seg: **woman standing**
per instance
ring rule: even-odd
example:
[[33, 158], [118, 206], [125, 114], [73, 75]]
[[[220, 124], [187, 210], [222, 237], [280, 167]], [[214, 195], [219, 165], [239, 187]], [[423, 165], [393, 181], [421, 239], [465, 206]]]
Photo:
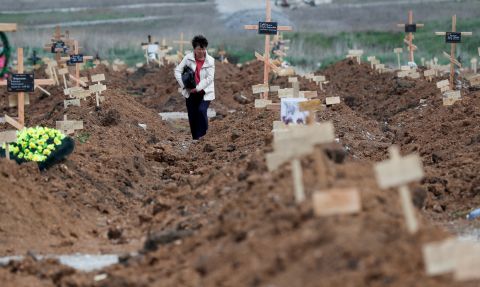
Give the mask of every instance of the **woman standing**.
[[[207, 112], [210, 102], [215, 99], [214, 84], [214, 79], [215, 67], [214, 58], [207, 54], [208, 41], [204, 36], [199, 35], [194, 37], [192, 41], [193, 53], [188, 53], [181, 62], [175, 69], [175, 77], [182, 89], [182, 94], [186, 99], [186, 104], [191, 132], [193, 140], [198, 140], [205, 135], [208, 129], [208, 121]], [[196, 87], [191, 89], [185, 88], [182, 78], [182, 74], [186, 66], [195, 72], [195, 79]]]

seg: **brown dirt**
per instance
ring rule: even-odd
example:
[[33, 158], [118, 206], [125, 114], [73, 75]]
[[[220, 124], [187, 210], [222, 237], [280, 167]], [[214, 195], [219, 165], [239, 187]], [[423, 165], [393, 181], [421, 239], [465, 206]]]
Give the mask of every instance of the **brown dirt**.
[[[61, 164], [41, 173], [32, 165], [17, 166], [4, 160], [0, 160], [0, 202], [9, 208], [0, 210], [0, 255], [24, 254], [29, 250], [43, 253], [106, 252], [125, 253], [140, 250], [140, 255], [121, 259], [123, 263], [98, 272], [84, 274], [51, 262], [36, 262], [30, 259], [0, 269], [0, 278], [6, 286], [186, 286], [474, 286], [477, 284], [455, 283], [450, 276], [430, 278], [425, 275], [420, 249], [424, 243], [445, 238], [448, 233], [432, 224], [454, 219], [479, 202], [476, 181], [478, 154], [478, 130], [475, 123], [480, 92], [465, 92], [465, 99], [450, 108], [441, 107], [440, 94], [433, 84], [422, 80], [399, 80], [391, 74], [377, 75], [366, 66], [343, 61], [323, 71], [331, 82], [320, 96], [339, 94], [346, 102], [317, 114], [319, 120], [333, 120], [340, 143], [316, 151], [302, 160], [307, 195], [324, 188], [357, 186], [361, 191], [363, 211], [358, 215], [315, 218], [309, 201], [299, 207], [294, 204], [290, 168], [287, 164], [274, 173], [267, 172], [264, 155], [272, 149], [270, 131], [277, 112], [258, 111], [233, 99], [241, 93], [252, 102], [251, 85], [261, 83], [261, 64], [255, 63], [241, 67], [217, 64], [217, 99], [213, 105], [221, 113], [211, 121], [211, 127], [203, 142], [191, 143], [187, 122], [160, 122], [157, 112], [183, 110], [183, 99], [177, 94], [171, 66], [153, 70], [140, 70], [132, 75], [100, 67], [90, 73], [103, 72], [107, 73], [107, 103], [98, 110], [91, 101], [67, 111], [70, 119], [84, 119], [86, 128], [76, 134], [76, 151]], [[393, 143], [400, 144], [404, 153], [419, 152], [426, 168], [426, 180], [411, 186], [422, 223], [421, 231], [416, 236], [409, 236], [405, 229], [396, 190], [379, 190], [374, 180], [372, 164], [386, 157], [386, 150]], [[27, 120], [30, 125], [41, 124], [51, 126], [64, 115], [61, 89], [56, 89], [51, 98], [33, 97]], [[319, 178], [319, 157], [343, 152], [347, 155], [345, 162], [328, 160], [328, 178]], [[301, 90], [318, 89], [313, 83], [301, 78]], [[94, 283], [93, 275], [107, 272], [108, 279]], [[287, 85], [287, 78], [273, 79], [274, 84]], [[426, 99], [426, 107], [419, 105], [419, 99]], [[139, 123], [147, 124], [147, 131], [139, 127]]]

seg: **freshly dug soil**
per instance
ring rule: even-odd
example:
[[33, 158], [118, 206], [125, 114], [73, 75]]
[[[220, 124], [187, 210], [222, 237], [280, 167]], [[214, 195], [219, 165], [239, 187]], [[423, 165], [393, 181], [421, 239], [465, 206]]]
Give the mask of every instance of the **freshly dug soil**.
[[[49, 89], [53, 97], [32, 95], [31, 106], [27, 108], [27, 124], [52, 126], [67, 113], [69, 119], [84, 120], [85, 128], [75, 133], [76, 151], [63, 162], [44, 172], [39, 172], [33, 163], [19, 166], [0, 159], [0, 201], [5, 208], [0, 209], [0, 255], [23, 255], [28, 252], [50, 254], [85, 252], [126, 254], [137, 251], [139, 255], [123, 255], [121, 264], [97, 272], [81, 273], [51, 261], [38, 263], [32, 258], [0, 268], [0, 278], [5, 286], [449, 286], [477, 286], [478, 282], [456, 283], [451, 276], [429, 277], [425, 275], [421, 249], [423, 244], [450, 236], [448, 231], [436, 226], [452, 220], [465, 224], [461, 219], [466, 212], [480, 203], [477, 184], [479, 130], [475, 123], [480, 92], [462, 91], [464, 99], [448, 109], [442, 106], [440, 93], [433, 84], [423, 80], [398, 79], [392, 74], [376, 74], [367, 66], [344, 60], [322, 72], [330, 82], [324, 92], [304, 78], [299, 78], [301, 90], [317, 90], [322, 100], [326, 95], [342, 97], [342, 103], [317, 113], [318, 121], [331, 120], [334, 124], [338, 143], [316, 148], [314, 153], [302, 158], [303, 177], [308, 199], [313, 192], [331, 188], [356, 187], [361, 191], [362, 213], [321, 218], [314, 216], [310, 200], [301, 205], [294, 204], [291, 174], [289, 163], [272, 173], [267, 172], [265, 154], [272, 151], [272, 122], [280, 117], [277, 111], [254, 110], [251, 86], [262, 82], [261, 62], [240, 67], [228, 64], [216, 64], [216, 99], [212, 104], [219, 114], [211, 120], [208, 135], [199, 142], [192, 142], [187, 121], [162, 122], [157, 112], [185, 110], [184, 101], [178, 93], [172, 66], [153, 69], [141, 69], [133, 74], [114, 72], [103, 66], [88, 73], [106, 72], [106, 103], [97, 109], [92, 98], [82, 102], [82, 106], [63, 109], [63, 96], [60, 88]], [[403, 155], [416, 151], [422, 158], [426, 173], [424, 181], [410, 184], [421, 225], [420, 232], [412, 237], [405, 229], [397, 190], [379, 190], [373, 172], [373, 164], [387, 158], [387, 148], [393, 144], [401, 145]], [[288, 87], [288, 78], [275, 78], [272, 84]], [[107, 273], [106, 279], [95, 283], [94, 275]], [[327, 163], [326, 177], [321, 164], [325, 158]], [[15, 110], [4, 109], [11, 115]]]

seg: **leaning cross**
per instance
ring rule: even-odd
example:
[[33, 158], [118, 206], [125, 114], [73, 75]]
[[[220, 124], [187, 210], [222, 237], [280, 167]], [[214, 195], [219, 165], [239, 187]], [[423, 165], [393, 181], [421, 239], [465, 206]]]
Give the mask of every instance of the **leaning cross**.
[[305, 195], [302, 176], [302, 170], [299, 158], [304, 155], [312, 153], [315, 145], [330, 143], [334, 141], [334, 128], [332, 122], [325, 122], [325, 123], [303, 126], [299, 126], [291, 127], [286, 130], [275, 134], [274, 141], [274, 152], [266, 155], [267, 164], [269, 171], [274, 171], [283, 164], [289, 161], [291, 162], [292, 170], [292, 175], [294, 183], [295, 199], [298, 204], [305, 200]]
[[439, 36], [445, 36], [446, 42], [451, 44], [451, 52], [449, 57], [450, 61], [450, 89], [454, 90], [454, 81], [455, 65], [456, 65], [460, 64], [455, 62], [455, 57], [456, 43], [461, 43], [461, 40], [462, 36], [471, 36], [474, 34], [471, 32], [457, 32], [456, 29], [457, 19], [455, 14], [452, 18], [452, 31], [450, 32], [436, 32], [435, 34]]
[[[270, 67], [271, 69], [270, 62], [270, 35], [277, 35], [278, 31], [292, 31], [292, 26], [278, 26], [278, 22], [271, 22], [271, 5], [270, 0], [266, 0], [266, 18], [265, 22], [261, 22], [257, 25], [245, 25], [244, 28], [246, 30], [257, 30], [259, 34], [265, 35], [265, 47], [263, 59], [264, 59], [264, 84], [268, 84], [269, 79]], [[262, 99], [268, 99], [268, 92], [264, 92]]]
[[418, 155], [414, 154], [403, 157], [400, 156], [400, 150], [398, 146], [390, 146], [389, 151], [391, 159], [375, 164], [375, 172], [378, 185], [383, 189], [394, 187], [398, 187], [400, 192], [401, 202], [408, 231], [412, 234], [416, 233], [418, 230], [418, 222], [415, 216], [414, 208], [410, 192], [407, 185], [410, 182], [419, 180], [423, 178], [424, 174], [421, 160]]
[[417, 32], [417, 28], [423, 28], [425, 24], [418, 24], [413, 22], [413, 12], [411, 9], [408, 14], [408, 24], [397, 24], [398, 28], [399, 27], [405, 28], [405, 33], [408, 33], [405, 39], [404, 38], [404, 42], [408, 44], [409, 56], [409, 61], [411, 62], [415, 62], [414, 57], [414, 51], [418, 49], [417, 48], [413, 43], [414, 38], [414, 34], [413, 33]]

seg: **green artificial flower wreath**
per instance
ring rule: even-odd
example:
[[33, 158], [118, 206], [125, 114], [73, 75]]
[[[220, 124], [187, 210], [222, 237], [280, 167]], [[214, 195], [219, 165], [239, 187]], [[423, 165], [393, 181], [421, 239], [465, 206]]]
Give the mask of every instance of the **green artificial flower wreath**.
[[[23, 159], [27, 161], [44, 162], [48, 157], [55, 150], [57, 146], [61, 145], [62, 141], [66, 136], [58, 130], [44, 127], [37, 127], [24, 129], [20, 131], [17, 131], [17, 140], [15, 143], [9, 144], [9, 149], [12, 154], [20, 159]], [[5, 149], [7, 145], [3, 144], [2, 148]]]

